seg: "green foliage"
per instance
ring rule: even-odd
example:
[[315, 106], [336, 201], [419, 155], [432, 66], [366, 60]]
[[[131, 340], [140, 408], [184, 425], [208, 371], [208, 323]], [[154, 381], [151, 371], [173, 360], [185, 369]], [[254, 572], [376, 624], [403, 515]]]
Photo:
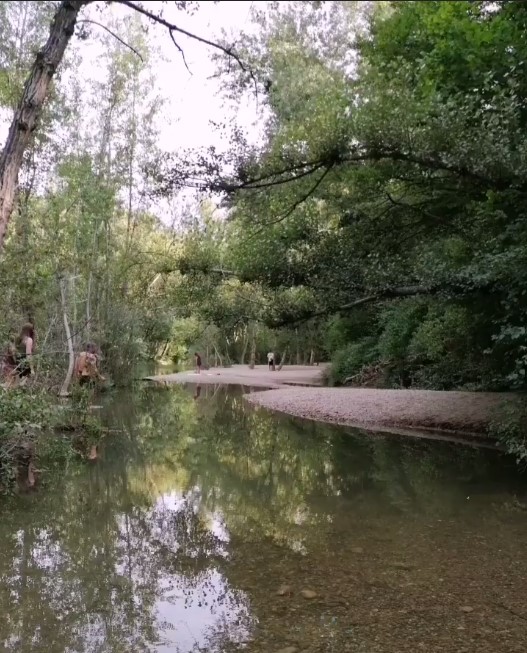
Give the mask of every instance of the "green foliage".
[[364, 338], [354, 343], [349, 344], [345, 347], [336, 351], [333, 356], [331, 370], [331, 382], [334, 384], [340, 384], [346, 380], [358, 375], [365, 366], [372, 363], [376, 360], [377, 354], [375, 338]]
[[38, 391], [28, 392], [25, 388], [7, 391], [0, 390], [0, 492], [7, 492], [12, 491], [17, 480], [18, 472], [20, 466], [28, 465], [30, 460], [44, 460], [41, 456], [44, 452], [39, 445], [49, 438], [58, 421], [58, 410], [47, 393]]
[[378, 344], [379, 357], [383, 360], [403, 361], [409, 355], [409, 346], [413, 342], [416, 332], [422, 324], [427, 314], [428, 306], [425, 301], [419, 301], [406, 300], [388, 307], [380, 313], [379, 318], [380, 334]]
[[103, 434], [103, 430], [99, 421], [90, 409], [93, 398], [93, 391], [75, 387], [70, 401], [58, 404], [48, 391], [27, 387], [0, 391], [0, 488], [4, 491], [13, 491], [20, 470], [31, 463], [46, 471], [45, 481], [54, 470], [61, 470], [76, 454], [78, 442], [83, 442], [83, 447], [98, 442]]
[[[268, 307], [263, 316], [267, 324], [296, 329], [309, 316], [334, 316], [319, 333], [319, 345], [334, 357], [334, 379], [353, 376], [362, 365], [377, 366], [385, 383], [438, 388], [524, 389], [527, 385], [526, 369], [527, 333], [523, 327], [527, 319], [526, 140], [527, 54], [524, 36], [527, 12], [522, 2], [405, 2], [384, 4], [334, 2], [327, 12], [314, 3], [270, 7], [269, 12], [252, 12], [257, 29], [245, 33], [238, 41], [261, 89], [267, 117], [262, 143], [249, 148], [237, 132], [227, 164], [238, 172], [229, 180], [231, 213], [226, 237], [229, 265], [243, 281], [259, 287]], [[238, 100], [250, 86], [247, 74], [232, 71], [225, 82], [228, 92]], [[207, 171], [208, 179], [221, 164], [214, 158]]]
[[14, 435], [18, 435], [31, 437], [33, 433], [54, 427], [57, 423], [58, 409], [47, 392], [39, 391], [29, 391], [25, 388], [0, 391], [0, 439], [7, 439]]
[[527, 413], [521, 402], [512, 402], [502, 408], [491, 424], [489, 430], [490, 435], [496, 439], [505, 449], [509, 454], [515, 457], [518, 464], [524, 468], [527, 464]]

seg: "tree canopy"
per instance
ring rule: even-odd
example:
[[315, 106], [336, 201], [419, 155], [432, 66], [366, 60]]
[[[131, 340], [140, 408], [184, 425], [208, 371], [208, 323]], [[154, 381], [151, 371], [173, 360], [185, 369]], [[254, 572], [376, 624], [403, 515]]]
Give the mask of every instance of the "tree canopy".
[[[9, 307], [1, 325], [3, 339], [25, 316], [40, 324], [49, 349], [65, 352], [61, 315], [65, 307], [77, 339], [96, 335], [121, 378], [137, 358], [163, 356], [183, 361], [197, 348], [216, 362], [255, 362], [270, 346], [298, 362], [330, 358], [335, 382], [349, 378], [376, 385], [518, 389], [525, 385], [527, 287], [525, 278], [526, 114], [526, 7], [518, 2], [304, 2], [255, 4], [242, 31], [212, 43], [225, 98], [236, 104], [256, 95], [259, 141], [228, 117], [218, 120], [227, 148], [164, 153], [155, 125], [164, 117], [156, 80], [157, 48], [145, 28], [150, 18], [173, 36], [187, 33], [137, 3], [120, 3], [132, 11], [123, 20], [107, 16], [101, 30], [90, 17], [77, 25], [77, 35], [104, 43], [105, 81], [80, 79], [75, 70], [79, 47], [67, 47], [30, 147], [24, 154], [12, 222], [0, 263], [2, 291]], [[46, 40], [46, 22], [61, 3], [7, 3], [0, 16], [10, 37], [1, 48], [0, 100], [8, 110], [15, 107], [36, 46]], [[160, 200], [175, 208], [173, 216], [154, 214], [151, 202]], [[92, 107], [88, 124], [81, 97], [89, 84]], [[194, 187], [200, 202], [185, 203], [181, 190]], [[60, 302], [60, 284], [67, 293], [67, 307]], [[27, 25], [22, 39], [15, 36], [21, 24]], [[88, 127], [79, 139], [79, 123]]]

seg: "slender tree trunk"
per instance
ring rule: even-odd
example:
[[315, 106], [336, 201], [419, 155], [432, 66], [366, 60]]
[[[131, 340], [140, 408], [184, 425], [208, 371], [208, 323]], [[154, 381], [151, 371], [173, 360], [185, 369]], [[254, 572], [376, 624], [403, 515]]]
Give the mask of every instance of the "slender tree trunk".
[[279, 370], [277, 371], [281, 371], [281, 370], [286, 361], [288, 351], [287, 346], [284, 350], [280, 360], [280, 363], [277, 369]]
[[[221, 355], [219, 351], [216, 346], [217, 345], [213, 345], [214, 347], [215, 353], [215, 357], [216, 359], [216, 356], [219, 361], [220, 368], [221, 367], [223, 367], [223, 360]], [[216, 364], [215, 366], [217, 366]]]
[[91, 339], [91, 299], [92, 285], [93, 275], [91, 269], [88, 278], [87, 290], [86, 305], [86, 339], [89, 340]]
[[254, 369], [256, 362], [256, 343], [257, 327], [255, 322], [248, 325], [248, 336], [250, 340], [250, 345], [249, 368]]
[[65, 397], [69, 395], [69, 387], [72, 379], [74, 368], [74, 352], [72, 338], [67, 313], [67, 308], [65, 284], [64, 280], [60, 280], [61, 305], [62, 309], [64, 326], [67, 341], [69, 360], [68, 370], [65, 378], [59, 393], [59, 396]]
[[35, 370], [37, 374], [42, 360], [42, 354], [45, 354], [46, 347], [50, 336], [52, 332], [55, 327], [56, 319], [56, 315], [53, 315], [49, 321], [47, 330], [43, 339], [39, 344], [39, 351], [41, 355], [37, 357]]
[[0, 157], [0, 252], [3, 248], [8, 225], [13, 211], [19, 172], [23, 161], [23, 156], [30, 142], [47, 97], [52, 79], [63, 58], [66, 48], [72, 36], [80, 9], [87, 4], [88, 0], [63, 0], [55, 15], [47, 42], [37, 55], [25, 84], [22, 95], [15, 112], [4, 148]]
[[245, 364], [245, 360], [247, 352], [249, 342], [249, 338], [248, 329], [246, 326], [244, 339], [242, 352], [240, 358], [240, 364], [243, 365]]
[[131, 129], [128, 158], [128, 200], [127, 223], [126, 248], [129, 248], [134, 229], [132, 224], [133, 214], [134, 168], [136, 148], [137, 130], [136, 107], [137, 83], [137, 75], [136, 66], [134, 66], [134, 78], [132, 86], [132, 101], [130, 121], [131, 125]]

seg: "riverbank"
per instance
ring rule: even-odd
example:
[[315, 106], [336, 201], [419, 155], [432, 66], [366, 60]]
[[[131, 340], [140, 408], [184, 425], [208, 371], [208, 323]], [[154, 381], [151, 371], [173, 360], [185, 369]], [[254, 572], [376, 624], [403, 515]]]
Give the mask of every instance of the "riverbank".
[[256, 390], [243, 396], [251, 403], [268, 409], [311, 420], [371, 430], [410, 435], [428, 435], [435, 438], [452, 437], [481, 441], [485, 439], [491, 423], [507, 403], [517, 399], [514, 394], [416, 390], [390, 390], [359, 388], [334, 388], [322, 387], [327, 365], [314, 366], [286, 366], [280, 371], [271, 372], [264, 364], [251, 369], [247, 366], [235, 365], [228, 368], [213, 368], [200, 373], [190, 372], [152, 376], [145, 379], [163, 384], [239, 385]]
[[298, 387], [276, 389], [248, 394], [244, 398], [251, 403], [268, 409], [308, 419], [348, 426], [403, 433], [420, 430], [432, 431], [437, 435], [444, 433], [480, 439], [486, 435], [490, 424], [506, 403], [516, 400], [515, 395], [504, 393], [487, 393], [416, 390], [393, 390], [350, 388], [321, 388]]
[[280, 371], [269, 371], [267, 365], [258, 365], [251, 369], [245, 365], [236, 365], [226, 368], [212, 368], [208, 370], [202, 370], [200, 374], [191, 371], [145, 377], [145, 380], [163, 384], [186, 384], [190, 383], [201, 385], [239, 385], [257, 388], [277, 389], [286, 385], [319, 386], [323, 384], [324, 376], [327, 365], [322, 364], [318, 366], [308, 366], [292, 365], [286, 366]]

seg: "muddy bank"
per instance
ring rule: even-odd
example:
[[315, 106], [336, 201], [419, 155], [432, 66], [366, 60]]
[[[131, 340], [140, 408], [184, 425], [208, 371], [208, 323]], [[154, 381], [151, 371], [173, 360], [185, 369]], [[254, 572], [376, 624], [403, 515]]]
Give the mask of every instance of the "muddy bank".
[[450, 392], [419, 390], [390, 390], [334, 388], [289, 387], [254, 393], [244, 396], [250, 403], [299, 417], [320, 421], [375, 430], [401, 432], [423, 430], [437, 433], [460, 434], [470, 437], [480, 437], [485, 435], [491, 422], [506, 402], [518, 400], [515, 395], [503, 393]]

